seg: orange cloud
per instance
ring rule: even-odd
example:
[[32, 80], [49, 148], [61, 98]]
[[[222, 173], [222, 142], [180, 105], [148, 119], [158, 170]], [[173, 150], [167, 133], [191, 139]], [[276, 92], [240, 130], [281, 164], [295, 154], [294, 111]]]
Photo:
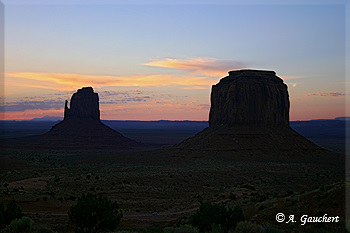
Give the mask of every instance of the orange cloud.
[[183, 60], [166, 58], [162, 60], [155, 60], [142, 65], [157, 67], [176, 69], [185, 70], [191, 73], [196, 73], [204, 75], [209, 76], [221, 77], [227, 75], [227, 72], [231, 70], [241, 69], [247, 67], [243, 63], [231, 60], [218, 59], [210, 58], [197, 58], [189, 60]]
[[298, 83], [289, 82], [285, 84], [289, 85], [288, 86], [296, 87], [296, 86]]
[[211, 86], [186, 86], [188, 87], [183, 87], [183, 89], [187, 89], [186, 90], [188, 89], [195, 90], [201, 90], [210, 89]]
[[6, 84], [9, 85], [19, 82], [15, 79], [29, 80], [32, 82], [23, 82], [22, 85], [27, 85], [30, 87], [37, 85], [36, 82], [40, 84], [40, 88], [45, 86], [49, 89], [56, 88], [54, 89], [67, 90], [76, 89], [85, 86], [101, 87], [106, 86], [160, 86], [177, 85], [189, 88], [193, 85], [196, 89], [199, 86], [209, 86], [213, 84], [213, 80], [207, 77], [166, 75], [147, 75], [143, 76], [139, 75], [129, 76], [111, 76], [89, 75], [62, 73], [42, 73], [20, 72], [15, 72], [11, 73], [6, 73]]

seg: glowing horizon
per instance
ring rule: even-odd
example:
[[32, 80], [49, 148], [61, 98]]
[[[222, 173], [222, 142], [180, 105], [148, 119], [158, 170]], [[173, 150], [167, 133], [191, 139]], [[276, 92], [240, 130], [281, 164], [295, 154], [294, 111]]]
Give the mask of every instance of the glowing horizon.
[[290, 120], [332, 119], [346, 115], [345, 102], [350, 98], [345, 91], [345, 19], [344, 6], [340, 4], [289, 5], [259, 4], [211, 4], [175, 5], [140, 4], [131, 5], [107, 4], [88, 4], [72, 5], [28, 4], [29, 1], [17, 0], [15, 4], [5, 0], [6, 19], [5, 32], [5, 83], [4, 106], [0, 106], [1, 112], [6, 120], [20, 120], [52, 116], [63, 116], [64, 101], [70, 98], [75, 91], [85, 86], [92, 86], [100, 97], [101, 119], [116, 120], [208, 120], [210, 105], [210, 96], [211, 86], [227, 75], [228, 71], [240, 69], [254, 69], [273, 70], [288, 85], [291, 105], [290, 112]]
[[[100, 96], [100, 103], [101, 119], [106, 120], [191, 120], [207, 121], [209, 116], [210, 101], [206, 104], [190, 102], [188, 103], [182, 103], [173, 98], [167, 99], [154, 99], [147, 101], [151, 97], [142, 95], [141, 91], [135, 90], [128, 90], [132, 93], [135, 92], [139, 97], [134, 97], [126, 98], [113, 102], [108, 102], [108, 97], [104, 98], [104, 90]], [[336, 117], [341, 117], [346, 116], [345, 111], [345, 94], [337, 92], [333, 93], [315, 92], [317, 93], [305, 93], [304, 98], [304, 102], [302, 106], [294, 105], [301, 99], [295, 98], [291, 100], [290, 121], [302, 120], [323, 119], [333, 119]], [[63, 98], [59, 97], [59, 104], [63, 107], [57, 108], [39, 109], [19, 111], [4, 111], [4, 120], [29, 120], [35, 118], [39, 118], [47, 116], [54, 117], [63, 117], [64, 103], [66, 99], [69, 101], [71, 96], [77, 89], [65, 95], [68, 98]], [[328, 102], [329, 107], [320, 109], [316, 112], [312, 107], [313, 103], [320, 98], [324, 101]], [[296, 115], [293, 109], [299, 108], [299, 115]], [[311, 111], [302, 111], [306, 106]], [[143, 112], [142, 119], [139, 114], [140, 109]], [[162, 110], [159, 112], [158, 105], [162, 105]], [[313, 114], [315, 114], [320, 117], [315, 118]], [[180, 115], [191, 112], [189, 115]], [[191, 87], [192, 91], [197, 89]], [[328, 114], [330, 110], [333, 114]], [[96, 94], [100, 92], [95, 90]], [[107, 96], [111, 95], [109, 91]], [[167, 116], [170, 113], [172, 117]], [[292, 86], [296, 87], [293, 83]], [[35, 101], [36, 103], [41, 101]], [[46, 103], [44, 100], [42, 103]], [[123, 95], [127, 93], [126, 91]]]

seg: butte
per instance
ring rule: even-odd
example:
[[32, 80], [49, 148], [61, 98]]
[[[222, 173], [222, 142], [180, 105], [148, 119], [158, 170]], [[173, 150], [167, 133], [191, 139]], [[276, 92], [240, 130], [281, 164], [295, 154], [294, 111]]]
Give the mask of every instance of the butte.
[[174, 146], [173, 148], [184, 154], [226, 154], [231, 156], [236, 154], [239, 157], [254, 156], [252, 157], [266, 158], [269, 156], [276, 158], [287, 155], [298, 156], [298, 155], [321, 154], [328, 151], [324, 150], [296, 132], [289, 127], [289, 114], [290, 106], [288, 90], [282, 79], [278, 77], [274, 71], [256, 70], [238, 70], [236, 71], [230, 71], [228, 76], [221, 79], [218, 84], [212, 86], [211, 99], [211, 106], [209, 116], [209, 127], [200, 132], [194, 136]]
[[60, 122], [52, 127], [51, 130], [43, 135], [48, 146], [68, 148], [118, 148], [123, 149], [140, 146], [142, 144], [126, 137], [102, 123], [100, 120], [99, 99], [98, 94], [94, 92], [92, 87], [84, 87], [72, 95], [69, 109], [67, 105], [68, 101], [65, 102], [64, 115], [64, 119]]
[[52, 127], [50, 131], [40, 135], [22, 137], [5, 139], [3, 143], [5, 148], [47, 149], [67, 149], [71, 150], [82, 149], [128, 149], [139, 148], [145, 145], [141, 143], [133, 140], [126, 137], [102, 123], [100, 120], [99, 99], [98, 94], [94, 92], [92, 87], [84, 87], [72, 95], [69, 109], [68, 106], [68, 101], [65, 102], [64, 119], [60, 122]]

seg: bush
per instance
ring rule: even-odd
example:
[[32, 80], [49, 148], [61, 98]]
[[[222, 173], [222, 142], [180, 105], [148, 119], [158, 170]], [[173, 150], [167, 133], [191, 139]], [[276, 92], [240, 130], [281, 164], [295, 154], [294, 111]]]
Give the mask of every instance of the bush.
[[281, 233], [281, 231], [278, 231], [280, 230], [274, 228], [274, 227], [267, 225], [265, 226], [264, 227], [264, 233]]
[[198, 228], [200, 232], [207, 232], [212, 230], [212, 225], [220, 225], [223, 229], [226, 232], [231, 229], [235, 228], [238, 222], [242, 221], [244, 219], [241, 207], [237, 206], [234, 208], [228, 208], [221, 204], [211, 204], [210, 202], [206, 202], [200, 204], [199, 210], [190, 217], [189, 221], [191, 225]]
[[3, 226], [5, 225], [5, 217], [4, 215], [5, 209], [4, 205], [1, 201], [0, 206], [0, 229], [4, 227]]
[[164, 233], [174, 233], [175, 232], [175, 228], [171, 227], [167, 227], [165, 228], [164, 229]]
[[36, 227], [34, 230], [35, 233], [55, 233], [50, 227], [45, 225], [41, 225], [41, 226]]
[[237, 233], [263, 233], [265, 232], [264, 228], [260, 225], [247, 221], [241, 221], [243, 222], [239, 222], [236, 227], [234, 232]]
[[20, 219], [16, 219], [11, 221], [10, 225], [6, 228], [5, 232], [17, 233], [26, 232], [30, 232], [32, 228], [33, 220], [28, 217], [23, 217]]
[[182, 225], [184, 226], [180, 226], [175, 229], [174, 233], [198, 233], [198, 229], [194, 228], [189, 225]]
[[4, 221], [2, 222], [0, 222], [1, 223], [6, 225], [10, 224], [12, 220], [16, 219], [20, 219], [23, 215], [22, 211], [17, 205], [14, 200], [13, 198], [11, 201], [7, 203], [6, 208], [4, 208], [4, 204], [2, 202], [0, 205], [0, 221]]
[[211, 226], [211, 231], [208, 233], [226, 233], [226, 232], [222, 226], [221, 225], [213, 224]]
[[181, 226], [180, 226], [176, 228], [168, 227], [164, 228], [164, 233], [198, 233], [198, 230], [189, 225], [183, 225]]
[[88, 233], [108, 231], [112, 231], [118, 226], [120, 222], [122, 217], [122, 213], [117, 203], [106, 198], [98, 196], [94, 194], [89, 193], [85, 195], [84, 194], [79, 198], [77, 204], [71, 207], [68, 213], [69, 218], [72, 223], [76, 226], [75, 232], [84, 232]]
[[158, 226], [151, 226], [143, 228], [142, 228], [138, 230], [138, 232], [143, 233], [162, 233], [164, 232], [163, 228], [162, 228]]

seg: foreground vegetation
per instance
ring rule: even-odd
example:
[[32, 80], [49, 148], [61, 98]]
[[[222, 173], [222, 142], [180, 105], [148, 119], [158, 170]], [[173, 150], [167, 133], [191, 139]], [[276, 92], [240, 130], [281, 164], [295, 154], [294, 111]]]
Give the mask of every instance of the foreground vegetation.
[[[71, 232], [78, 231], [78, 219], [82, 214], [74, 214], [73, 207], [78, 206], [79, 201], [89, 196], [97, 203], [103, 199], [107, 203], [119, 203], [109, 211], [116, 215], [111, 218], [116, 220], [111, 228], [100, 230], [114, 232], [246, 232], [245, 228], [266, 232], [345, 232], [344, 222], [327, 224], [308, 224], [301, 227], [299, 223], [289, 224], [276, 222], [276, 214], [282, 212], [287, 215], [294, 214], [298, 219], [302, 214], [338, 216], [344, 219], [345, 194], [344, 173], [330, 163], [318, 163], [316, 157], [314, 162], [287, 161], [277, 162], [252, 158], [250, 161], [241, 161], [239, 157], [212, 155], [199, 157], [184, 155], [180, 152], [175, 156], [167, 156], [165, 151], [141, 152], [134, 153], [123, 151], [41, 151], [9, 150], [0, 155], [3, 162], [0, 166], [0, 199], [4, 202], [4, 212], [13, 198], [22, 211], [22, 215], [1, 226], [9, 232], [20, 232], [21, 226], [31, 226], [25, 232]], [[95, 226], [99, 224], [88, 221]]]

